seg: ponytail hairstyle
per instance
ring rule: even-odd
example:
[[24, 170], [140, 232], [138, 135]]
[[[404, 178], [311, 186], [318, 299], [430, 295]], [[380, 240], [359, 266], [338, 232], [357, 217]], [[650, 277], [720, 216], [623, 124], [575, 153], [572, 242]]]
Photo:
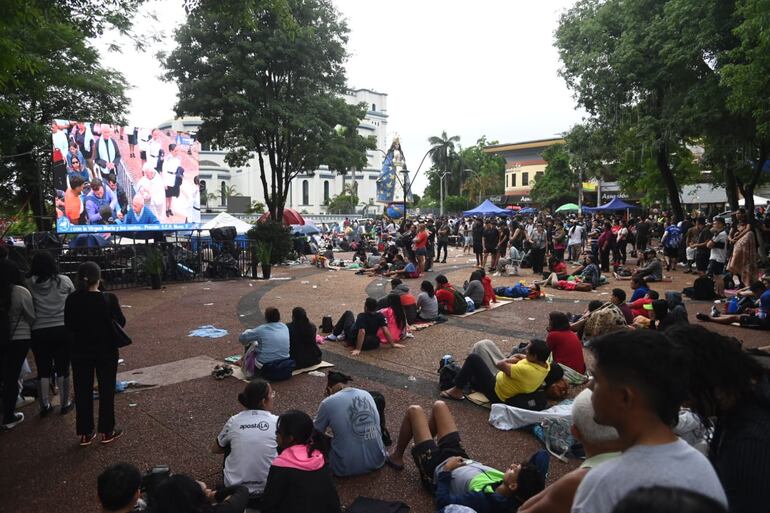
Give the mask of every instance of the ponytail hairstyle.
[[101, 271], [99, 265], [92, 261], [83, 262], [78, 268], [77, 275], [77, 287], [79, 291], [87, 291], [89, 287], [99, 282], [101, 278]]
[[246, 385], [243, 391], [238, 394], [238, 400], [241, 405], [250, 410], [260, 410], [264, 409], [264, 403], [268, 398], [270, 387], [269, 383], [262, 379], [254, 379]]
[[435, 294], [434, 288], [431, 282], [427, 280], [424, 280], [421, 284], [421, 290], [427, 293], [429, 297], [434, 298]]
[[305, 412], [298, 410], [289, 410], [279, 416], [276, 431], [281, 436], [283, 445], [282, 450], [295, 445], [307, 445], [308, 456], [309, 458], [316, 449], [313, 437], [314, 428], [312, 418]]

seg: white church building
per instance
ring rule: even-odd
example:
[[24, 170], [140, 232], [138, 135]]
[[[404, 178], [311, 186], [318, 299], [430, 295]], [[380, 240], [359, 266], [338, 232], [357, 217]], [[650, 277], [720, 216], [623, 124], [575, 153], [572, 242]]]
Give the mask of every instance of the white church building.
[[[365, 103], [368, 107], [366, 115], [359, 124], [358, 133], [364, 137], [375, 136], [378, 149], [367, 151], [368, 162], [365, 169], [351, 171], [346, 175], [340, 175], [325, 166], [299, 174], [292, 182], [285, 206], [302, 213], [317, 214], [327, 213], [326, 205], [331, 198], [342, 193], [344, 185], [355, 181], [359, 199], [358, 212], [369, 213], [382, 212], [383, 205], [376, 203], [376, 181], [381, 169], [384, 153], [388, 149], [387, 132], [387, 94], [365, 89], [350, 90], [345, 97], [349, 104]], [[237, 195], [250, 197], [252, 201], [266, 203], [260, 176], [259, 164], [256, 158], [251, 159], [245, 167], [230, 168], [225, 161], [226, 149], [213, 148], [203, 145], [199, 157], [200, 179], [205, 182], [208, 193], [218, 193], [219, 199], [209, 201], [208, 207], [217, 209], [226, 207], [220, 191], [232, 188]], [[172, 130], [194, 134], [202, 122], [198, 117], [184, 117], [162, 123], [157, 127], [162, 130]], [[267, 169], [268, 187], [270, 186], [270, 175]]]

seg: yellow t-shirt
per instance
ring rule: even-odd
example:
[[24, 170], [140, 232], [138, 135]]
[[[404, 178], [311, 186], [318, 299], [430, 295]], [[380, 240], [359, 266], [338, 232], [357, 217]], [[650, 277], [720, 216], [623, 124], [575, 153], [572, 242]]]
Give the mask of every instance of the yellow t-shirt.
[[496, 378], [495, 391], [498, 397], [504, 401], [518, 394], [529, 393], [536, 391], [542, 384], [550, 369], [548, 364], [544, 367], [540, 365], [533, 363], [526, 359], [523, 359], [510, 367], [510, 377], [500, 370], [497, 374]]

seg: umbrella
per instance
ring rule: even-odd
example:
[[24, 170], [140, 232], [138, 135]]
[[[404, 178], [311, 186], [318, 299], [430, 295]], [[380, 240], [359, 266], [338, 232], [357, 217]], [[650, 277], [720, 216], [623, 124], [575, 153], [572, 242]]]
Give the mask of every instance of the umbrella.
[[[283, 225], [304, 225], [305, 221], [303, 217], [296, 211], [290, 208], [285, 208], [283, 211]], [[257, 221], [264, 221], [270, 218], [270, 212], [265, 212]]]
[[299, 234], [308, 236], [309, 235], [315, 235], [321, 233], [317, 226], [310, 221], [306, 221], [305, 225], [292, 225], [292, 234]]
[[109, 239], [99, 234], [79, 234], [74, 239], [69, 242], [69, 248], [73, 249], [78, 248], [101, 248], [109, 245]]
[[528, 207], [529, 208], [525, 208], [519, 211], [519, 214], [526, 215], [535, 214], [537, 213], [537, 209], [536, 208]]
[[556, 212], [576, 212], [580, 210], [579, 206], [573, 203], [566, 203], [556, 209]]

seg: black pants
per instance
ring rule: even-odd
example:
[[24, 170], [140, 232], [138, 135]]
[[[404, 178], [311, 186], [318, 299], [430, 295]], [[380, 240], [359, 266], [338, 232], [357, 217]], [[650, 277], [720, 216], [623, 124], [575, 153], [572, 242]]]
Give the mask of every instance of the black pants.
[[543, 274], [543, 269], [545, 254], [545, 248], [532, 248], [530, 252], [533, 272], [536, 274]]
[[601, 271], [604, 272], [609, 272], [610, 255], [610, 251], [609, 249], [605, 251], [600, 251], [600, 259]]
[[617, 244], [613, 255], [614, 261], [619, 263], [625, 265], [627, 257], [627, 245], [626, 241], [622, 241]]
[[503, 402], [497, 395], [495, 391], [495, 386], [496, 376], [492, 374], [481, 356], [475, 353], [470, 353], [466, 359], [460, 371], [456, 377], [454, 383], [456, 387], [463, 389], [470, 384], [474, 390], [482, 393], [493, 403]]
[[99, 387], [99, 398], [98, 433], [110, 433], [114, 430], [115, 422], [114, 404], [117, 368], [118, 353], [116, 349], [92, 354], [72, 354], [73, 381], [76, 409], [76, 429], [78, 435], [91, 435], [94, 431], [93, 396], [94, 374], [96, 375]]
[[336, 336], [344, 335], [346, 339], [352, 338], [352, 334], [353, 332], [352, 328], [355, 321], [355, 317], [352, 311], [349, 310], [344, 312], [333, 328], [332, 333], [335, 337]]
[[439, 240], [437, 243], [436, 256], [436, 261], [441, 261], [441, 256], [440, 258], [442, 247], [444, 251], [444, 256], [443, 260], [445, 261], [447, 257], [447, 253], [448, 241], [443, 241]]
[[30, 340], [12, 340], [12, 341], [0, 344], [0, 369], [3, 389], [2, 394], [2, 412], [3, 414], [2, 423], [6, 424], [14, 421], [14, 416], [16, 403], [19, 391], [18, 382], [24, 359], [29, 349], [30, 344]]
[[63, 326], [39, 329], [32, 331], [32, 337], [31, 348], [34, 355], [37, 369], [38, 378], [51, 378], [55, 372], [56, 376], [61, 377], [68, 377], [70, 364], [69, 343], [69, 331]]

